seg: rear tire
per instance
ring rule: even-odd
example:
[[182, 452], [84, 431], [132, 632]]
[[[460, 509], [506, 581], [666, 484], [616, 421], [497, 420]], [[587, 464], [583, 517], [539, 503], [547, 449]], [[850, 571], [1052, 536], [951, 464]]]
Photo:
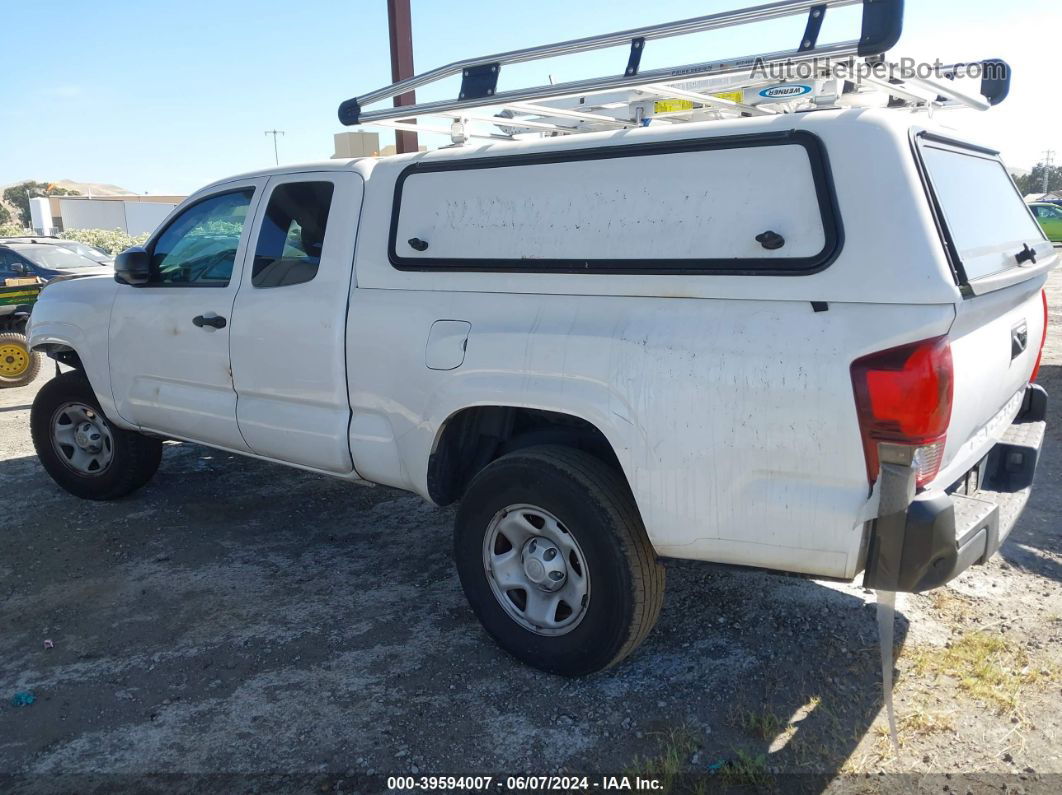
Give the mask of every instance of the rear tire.
[[26, 337], [22, 334], [15, 332], [0, 333], [0, 388], [8, 388], [24, 386], [34, 381], [40, 371], [43, 358], [41, 354], [29, 350]]
[[46, 383], [38, 392], [32, 405], [30, 420], [32, 438], [40, 463], [57, 484], [75, 496], [91, 500], [113, 500], [124, 496], [146, 484], [157, 471], [161, 458], [162, 440], [119, 428], [107, 420], [84, 373], [75, 370], [60, 375]]
[[585, 452], [562, 446], [539, 446], [504, 455], [475, 475], [458, 510], [455, 531], [455, 559], [462, 585], [473, 611], [501, 647], [525, 663], [545, 671], [570, 677], [607, 669], [632, 653], [655, 625], [663, 601], [665, 573], [654, 552], [627, 484], [615, 470]]

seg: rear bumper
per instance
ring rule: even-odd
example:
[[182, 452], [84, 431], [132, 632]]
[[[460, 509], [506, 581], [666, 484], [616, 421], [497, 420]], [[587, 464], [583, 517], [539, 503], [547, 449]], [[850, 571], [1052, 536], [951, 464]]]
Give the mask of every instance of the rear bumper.
[[863, 585], [870, 588], [903, 592], [920, 592], [943, 585], [974, 564], [984, 563], [995, 553], [1012, 530], [1028, 499], [1045, 434], [1047, 394], [1041, 386], [1029, 385], [1019, 415], [999, 443], [957, 483], [945, 491], [930, 491], [916, 495], [905, 511], [883, 516], [873, 522]]

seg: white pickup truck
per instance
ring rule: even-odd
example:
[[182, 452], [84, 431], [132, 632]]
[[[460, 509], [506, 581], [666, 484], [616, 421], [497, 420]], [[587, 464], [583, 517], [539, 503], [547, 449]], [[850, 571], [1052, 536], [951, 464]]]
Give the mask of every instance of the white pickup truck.
[[[441, 506], [462, 499], [455, 532], [455, 558], [466, 593], [484, 623], [505, 648], [534, 665], [571, 674], [599, 669], [626, 655], [647, 634], [660, 608], [664, 578], [659, 556], [699, 559], [847, 579], [866, 569], [870, 583], [916, 591], [941, 584], [996, 551], [1025, 503], [1043, 434], [1045, 393], [1033, 384], [1045, 330], [1044, 279], [1057, 258], [995, 155], [911, 126], [910, 117], [885, 111], [825, 111], [812, 114], [560, 138], [263, 171], [213, 184], [183, 202], [144, 247], [119, 257], [116, 277], [85, 277], [46, 286], [31, 318], [30, 346], [76, 368], [45, 384], [33, 402], [32, 433], [42, 464], [60, 485], [82, 498], [114, 500], [147, 483], [160, 463], [161, 439], [186, 440], [339, 477], [411, 490]], [[910, 473], [910, 492], [885, 514], [880, 501], [885, 468]], [[756, 240], [768, 231], [786, 241], [772, 250]]]
[[1046, 394], [1034, 383], [1046, 329], [1044, 282], [1058, 259], [995, 153], [906, 111], [853, 108], [775, 114], [742, 102], [738, 118], [458, 146], [425, 153], [272, 169], [216, 182], [184, 201], [145, 244], [118, 257], [115, 277], [75, 278], [46, 286], [31, 318], [29, 345], [74, 368], [44, 385], [32, 405], [32, 436], [43, 467], [64, 489], [86, 499], [119, 499], [147, 483], [159, 465], [162, 439], [189, 441], [340, 478], [408, 489], [441, 506], [460, 500], [453, 550], [462, 585], [476, 614], [502, 647], [533, 666], [569, 675], [601, 670], [630, 654], [655, 624], [664, 591], [663, 556], [852, 579], [889, 591], [919, 591], [938, 586], [997, 551], [1027, 500], [1044, 432]]

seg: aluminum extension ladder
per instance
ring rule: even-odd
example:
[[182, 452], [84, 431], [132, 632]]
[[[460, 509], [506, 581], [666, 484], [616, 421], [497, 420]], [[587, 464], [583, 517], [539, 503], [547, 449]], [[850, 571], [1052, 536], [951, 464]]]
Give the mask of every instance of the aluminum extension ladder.
[[[667, 124], [884, 103], [886, 107], [918, 112], [957, 107], [985, 110], [1007, 98], [1011, 68], [999, 60], [941, 66], [932, 78], [900, 72], [898, 65], [885, 63], [884, 54], [896, 44], [902, 32], [903, 0], [778, 0], [770, 3], [688, 19], [458, 61], [342, 102], [338, 116], [344, 125], [370, 125], [450, 135], [455, 144], [471, 138], [508, 139], [529, 134], [558, 135], [659, 124]], [[803, 15], [807, 17], [804, 32], [794, 49], [642, 71], [640, 61], [649, 41]], [[626, 66], [616, 74], [557, 84], [498, 90], [502, 66], [623, 45], [630, 46]], [[859, 38], [831, 43], [819, 43], [819, 34], [828, 9], [856, 5], [863, 6]], [[457, 75], [462, 78], [456, 99], [369, 109], [372, 105]], [[806, 78], [770, 78], [771, 68], [802, 69]], [[980, 85], [970, 91], [958, 77], [980, 73]], [[878, 65], [878, 71], [853, 69]]]

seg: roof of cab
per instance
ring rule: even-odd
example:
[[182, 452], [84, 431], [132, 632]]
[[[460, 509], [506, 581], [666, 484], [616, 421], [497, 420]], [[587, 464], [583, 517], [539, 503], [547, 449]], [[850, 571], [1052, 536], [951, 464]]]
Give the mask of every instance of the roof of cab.
[[259, 169], [240, 173], [228, 176], [205, 185], [194, 192], [193, 196], [236, 181], [262, 177], [281, 176], [309, 172], [334, 171], [346, 171], [354, 169], [358, 163], [365, 161], [374, 161], [375, 158], [364, 157], [358, 158], [316, 161]]

